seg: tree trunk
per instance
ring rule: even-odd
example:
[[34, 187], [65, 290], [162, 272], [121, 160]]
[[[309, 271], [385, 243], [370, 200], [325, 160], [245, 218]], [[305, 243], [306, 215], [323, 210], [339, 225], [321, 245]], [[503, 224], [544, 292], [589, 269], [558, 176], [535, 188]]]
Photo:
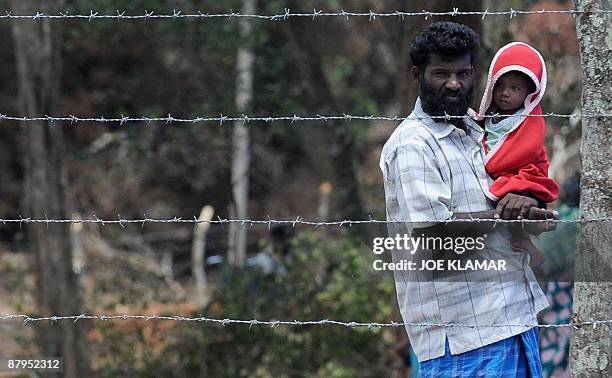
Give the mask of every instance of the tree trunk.
[[[610, 286], [612, 253], [610, 246], [610, 236], [612, 229], [609, 222], [591, 222], [580, 224], [578, 228], [576, 259], [576, 279], [574, 295], [574, 310], [579, 320], [610, 319], [612, 299]], [[611, 113], [612, 93], [610, 87], [612, 52], [612, 27], [609, 16], [598, 14], [581, 14], [576, 17], [576, 26], [583, 70], [582, 113]], [[581, 155], [583, 171], [581, 181], [580, 218], [608, 217], [612, 216], [610, 184], [611, 180], [610, 160], [610, 140], [612, 140], [612, 122], [610, 118], [582, 118], [582, 136]], [[591, 327], [582, 327], [573, 331], [570, 349], [570, 362], [573, 375], [577, 377], [612, 377], [612, 349], [609, 324], [595, 328]], [[580, 11], [611, 10], [610, 2], [606, 0], [575, 0], [576, 9]]]
[[[12, 25], [18, 73], [20, 112], [25, 116], [37, 116], [54, 113], [55, 105], [59, 92], [59, 83], [61, 74], [58, 23], [44, 20], [15, 20]], [[62, 125], [50, 125], [45, 122], [31, 122], [24, 127], [24, 214], [37, 218], [69, 218], [70, 213], [66, 196], [67, 176]], [[74, 315], [82, 312], [78, 279], [72, 268], [71, 243], [69, 224], [51, 224], [47, 225], [33, 225], [27, 229], [29, 241], [37, 260], [37, 301], [41, 315]], [[63, 357], [65, 377], [87, 376], [88, 367], [85, 349], [85, 323], [62, 322], [57, 324], [41, 323], [35, 329], [40, 332], [40, 354], [46, 357]], [[32, 0], [15, 0], [11, 2], [13, 14], [32, 14], [38, 11], [46, 13], [56, 13], [63, 3], [57, 0], [43, 2]]]
[[[249, 166], [250, 162], [249, 137], [248, 129], [238, 120], [234, 125], [231, 182], [233, 201], [230, 212], [232, 217], [244, 220], [247, 216], [249, 181]], [[239, 23], [240, 35], [242, 43], [238, 50], [237, 61], [236, 102], [237, 111], [244, 114], [248, 113], [252, 102], [253, 84], [253, 66], [254, 56], [250, 44], [246, 43], [250, 36], [252, 28], [251, 21], [246, 18], [240, 18]], [[229, 229], [229, 238], [228, 259], [231, 264], [242, 266], [246, 258], [247, 235], [245, 226], [239, 223], [231, 223]], [[240, 14], [255, 14], [255, 0], [244, 0]]]
[[[192, 248], [192, 273], [194, 278], [196, 290], [196, 297], [198, 308], [202, 308], [205, 307], [209, 299], [207, 291], [207, 283], [205, 271], [205, 246], [206, 234], [210, 227], [210, 223], [200, 223], [195, 226]], [[200, 221], [209, 221], [213, 218], [214, 211], [213, 207], [206, 205], [201, 211], [199, 218]]]

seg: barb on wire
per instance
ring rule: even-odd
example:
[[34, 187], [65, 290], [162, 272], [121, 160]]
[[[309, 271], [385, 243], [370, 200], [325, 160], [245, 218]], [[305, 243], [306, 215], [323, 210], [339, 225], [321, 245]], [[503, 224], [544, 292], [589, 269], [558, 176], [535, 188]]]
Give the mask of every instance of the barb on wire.
[[275, 21], [284, 21], [290, 18], [309, 18], [314, 19], [324, 17], [340, 17], [347, 20], [351, 17], [361, 17], [366, 18], [370, 21], [374, 21], [378, 17], [397, 18], [403, 20], [407, 17], [425, 17], [425, 19], [436, 16], [479, 16], [483, 19], [487, 16], [507, 16], [511, 18], [522, 15], [568, 14], [574, 16], [582, 14], [594, 14], [609, 15], [612, 11], [600, 9], [588, 10], [563, 9], [520, 10], [513, 9], [497, 11], [462, 11], [455, 7], [450, 11], [433, 12], [424, 10], [420, 11], [407, 11], [375, 12], [371, 10], [365, 11], [347, 11], [343, 10], [339, 12], [325, 11], [315, 9], [311, 12], [292, 12], [286, 8], [283, 13], [275, 14], [242, 14], [232, 11], [224, 13], [205, 13], [201, 11], [194, 13], [185, 13], [175, 9], [171, 12], [157, 14], [152, 11], [145, 11], [141, 14], [127, 14], [123, 11], [118, 10], [114, 13], [106, 13], [90, 10], [88, 14], [68, 14], [68, 12], [60, 12], [56, 14], [47, 14], [40, 12], [18, 15], [7, 11], [4, 15], [0, 15], [0, 19], [30, 19], [34, 20], [43, 19], [57, 20], [80, 19], [90, 22], [94, 20], [159, 20], [168, 19], [172, 20], [183, 19], [201, 20], [212, 19], [219, 19], [246, 18]]
[[[190, 217], [176, 217], [169, 219], [150, 218], [145, 215], [139, 219], [123, 219], [119, 217], [115, 219], [101, 219], [94, 215], [88, 219], [58, 219], [22, 217], [18, 218], [6, 219], [0, 218], [0, 223], [19, 223], [20, 225], [29, 223], [36, 224], [46, 224], [47, 226], [54, 223], [63, 224], [99, 224], [103, 225], [112, 224], [117, 224], [123, 227], [128, 224], [139, 224], [143, 226], [147, 223], [151, 223], [198, 224], [202, 223], [217, 224], [224, 224], [237, 223], [241, 225], [266, 225], [269, 227], [273, 224], [281, 224], [293, 226], [299, 225], [312, 226], [316, 227], [323, 226], [349, 226], [361, 224], [397, 224], [416, 223], [418, 222], [395, 220], [380, 220], [374, 219], [326, 221], [306, 220], [299, 216], [289, 219], [234, 219], [220, 218], [208, 220], [201, 220], [194, 216]], [[601, 218], [577, 219], [543, 219], [539, 220], [531, 219], [520, 219], [508, 220], [497, 218], [490, 219], [486, 218], [454, 219], [449, 219], [444, 221], [445, 223], [468, 222], [474, 222], [481, 223], [486, 222], [497, 223], [539, 223], [543, 222], [551, 224], [556, 223], [580, 223], [603, 222], [610, 222], [612, 217], [603, 217]], [[428, 221], [420, 221], [417, 223], [434, 223], [441, 222], [438, 220], [432, 220]]]
[[[256, 122], [263, 122], [268, 123], [285, 121], [292, 124], [296, 122], [312, 122], [345, 121], [349, 122], [358, 120], [367, 121], [387, 121], [398, 122], [410, 119], [418, 120], [427, 119], [442, 119], [446, 120], [466, 118], [468, 116], [458, 115], [446, 115], [421, 117], [415, 115], [403, 116], [384, 116], [343, 114], [339, 115], [314, 115], [300, 116], [296, 115], [286, 116], [251, 116], [243, 114], [239, 116], [215, 116], [186, 118], [176, 117], [169, 114], [163, 117], [136, 116], [132, 117], [122, 115], [118, 117], [78, 117], [73, 115], [59, 116], [23, 117], [0, 114], [0, 121], [33, 122], [43, 121], [51, 123], [56, 122], [67, 122], [71, 124], [86, 123], [117, 123], [121, 125], [128, 123], [146, 123], [157, 122], [167, 125], [182, 123], [186, 124], [211, 123], [218, 123], [221, 127], [224, 122], [240, 122], [244, 124]], [[482, 118], [490, 118], [497, 117], [502, 118], [525, 117], [562, 118], [612, 118], [612, 113], [593, 113], [571, 114], [546, 113], [542, 114], [516, 115], [518, 114], [502, 115], [495, 114], [489, 115], [483, 115]]]
[[291, 326], [342, 326], [351, 328], [360, 327], [374, 328], [389, 327], [397, 328], [406, 326], [415, 327], [435, 327], [452, 328], [463, 327], [467, 328], [482, 327], [493, 327], [497, 328], [520, 327], [554, 328], [592, 326], [594, 328], [598, 325], [612, 324], [612, 320], [598, 320], [574, 321], [570, 323], [552, 324], [505, 324], [483, 325], [448, 323], [413, 323], [391, 322], [364, 322], [332, 320], [328, 319], [314, 320], [274, 320], [211, 318], [203, 316], [195, 317], [176, 315], [130, 315], [126, 314], [104, 315], [93, 315], [81, 314], [77, 315], [34, 317], [24, 314], [7, 314], [0, 317], [0, 321], [21, 321], [24, 325], [28, 323], [70, 321], [75, 322], [85, 320], [118, 321], [124, 320], [165, 321], [212, 323], [224, 325], [233, 324], [248, 325], [250, 329], [254, 325], [275, 327], [280, 325]]

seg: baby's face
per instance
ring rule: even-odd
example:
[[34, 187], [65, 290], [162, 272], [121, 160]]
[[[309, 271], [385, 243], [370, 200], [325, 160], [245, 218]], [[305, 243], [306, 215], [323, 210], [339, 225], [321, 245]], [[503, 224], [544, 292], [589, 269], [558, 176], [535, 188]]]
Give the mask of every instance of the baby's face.
[[525, 98], [529, 93], [531, 79], [526, 75], [520, 72], [512, 71], [504, 74], [497, 80], [493, 90], [493, 101], [501, 111], [506, 112], [514, 111], [523, 106]]

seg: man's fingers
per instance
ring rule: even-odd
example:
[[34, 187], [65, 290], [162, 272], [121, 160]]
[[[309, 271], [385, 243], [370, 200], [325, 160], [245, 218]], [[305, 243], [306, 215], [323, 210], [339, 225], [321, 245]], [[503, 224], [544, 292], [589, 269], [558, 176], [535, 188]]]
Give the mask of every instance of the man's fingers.
[[508, 195], [506, 195], [499, 201], [497, 206], [496, 209], [496, 213], [501, 219], [502, 215], [502, 214], [507, 203], [509, 198]]
[[522, 219], [528, 216], [530, 206], [527, 202], [523, 202], [520, 208], [519, 218]]
[[514, 208], [517, 200], [515, 197], [511, 197], [505, 207], [502, 214], [502, 218], [505, 219], [514, 219], [513, 216]]
[[515, 201], [511, 210], [512, 210], [512, 219], [519, 219], [523, 206], [527, 203], [520, 197], [518, 197]]
[[530, 219], [558, 219], [558, 213], [559, 212], [555, 211], [534, 207], [529, 208], [528, 217]]
[[535, 207], [531, 207], [529, 210], [527, 215], [528, 219], [545, 219], [545, 214], [542, 212], [546, 210]]
[[[539, 220], [536, 225], [538, 234], [543, 232], [556, 230], [557, 225], [553, 220], [558, 219], [558, 212], [549, 210], [533, 207], [529, 209], [528, 215], [528, 219]], [[550, 219], [550, 222], [545, 221]]]
[[553, 231], [556, 230], [557, 226], [557, 222], [554, 221], [558, 218], [558, 213], [549, 210], [548, 209], [544, 215], [547, 221], [544, 222], [544, 226], [545, 232], [549, 231]]
[[529, 215], [528, 214], [530, 208], [535, 207], [537, 206], [538, 202], [534, 199], [530, 197], [523, 196], [519, 196], [520, 200], [520, 205], [517, 204], [518, 210], [518, 212], [515, 218], [520, 219], [524, 218]]
[[529, 197], [509, 193], [498, 202], [496, 209], [496, 214], [501, 218], [506, 220], [521, 219], [527, 218], [530, 219], [555, 219], [558, 217], [558, 213], [548, 210], [536, 208], [537, 201]]

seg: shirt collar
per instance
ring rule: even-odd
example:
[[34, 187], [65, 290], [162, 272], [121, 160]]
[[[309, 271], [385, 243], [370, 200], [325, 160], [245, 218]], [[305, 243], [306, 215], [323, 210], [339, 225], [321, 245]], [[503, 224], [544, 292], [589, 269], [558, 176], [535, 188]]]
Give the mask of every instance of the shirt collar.
[[[429, 128], [433, 135], [438, 139], [446, 137], [454, 130], [458, 128], [450, 123], [442, 122], [436, 122], [437, 119], [433, 119], [430, 115], [424, 112], [420, 98], [417, 98], [412, 114], [422, 123]], [[466, 125], [466, 130], [468, 135], [475, 140], [480, 141], [484, 135], [483, 129], [477, 124], [473, 120], [470, 116], [466, 114], [463, 118], [464, 122]], [[470, 108], [467, 114], [474, 113]]]

